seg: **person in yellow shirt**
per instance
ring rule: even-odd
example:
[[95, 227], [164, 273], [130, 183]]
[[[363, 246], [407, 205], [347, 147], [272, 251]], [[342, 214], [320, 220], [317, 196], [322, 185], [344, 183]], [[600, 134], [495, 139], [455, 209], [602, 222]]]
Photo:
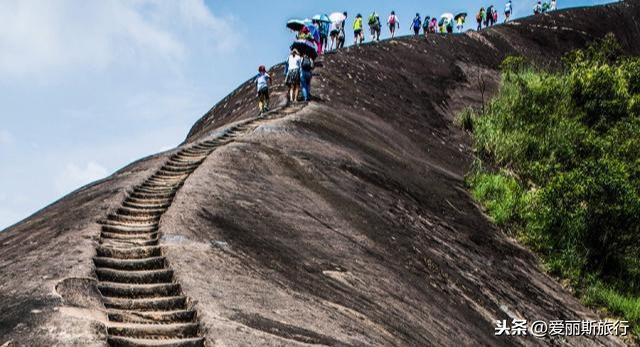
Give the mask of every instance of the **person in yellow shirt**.
[[358, 45], [364, 41], [363, 26], [362, 14], [357, 14], [356, 18], [353, 25], [354, 33], [354, 40], [356, 45]]

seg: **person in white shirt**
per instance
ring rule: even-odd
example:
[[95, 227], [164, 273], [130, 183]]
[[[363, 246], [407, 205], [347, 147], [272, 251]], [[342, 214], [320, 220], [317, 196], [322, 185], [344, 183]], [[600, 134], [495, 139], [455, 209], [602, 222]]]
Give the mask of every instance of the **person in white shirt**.
[[395, 35], [396, 28], [399, 29], [399, 20], [395, 13], [395, 11], [392, 11], [388, 19], [387, 23], [389, 27], [391, 35], [391, 39], [395, 37]]
[[301, 57], [297, 49], [293, 49], [288, 59], [286, 67], [285, 78], [285, 83], [289, 89], [289, 95], [288, 102], [297, 102], [300, 86], [300, 73]]
[[261, 115], [269, 110], [269, 86], [271, 78], [269, 74], [268, 74], [264, 65], [261, 65], [258, 70], [259, 73], [256, 80], [257, 86], [257, 93], [259, 101], [258, 104]]
[[555, 11], [557, 8], [557, 1], [555, 0], [551, 0], [550, 5], [550, 11]]
[[505, 16], [505, 23], [509, 21], [511, 13], [512, 13], [512, 1], [510, 0], [505, 4], [505, 12], [504, 10]]

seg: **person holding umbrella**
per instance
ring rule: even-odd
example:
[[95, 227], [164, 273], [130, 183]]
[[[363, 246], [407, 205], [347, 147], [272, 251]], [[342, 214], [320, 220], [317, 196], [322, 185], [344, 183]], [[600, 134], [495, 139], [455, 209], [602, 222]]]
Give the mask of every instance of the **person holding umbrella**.
[[298, 102], [298, 97], [300, 85], [300, 74], [301, 58], [298, 49], [292, 49], [290, 54], [286, 65], [285, 76], [285, 83], [288, 87], [288, 102]]
[[322, 54], [323, 51], [326, 51], [328, 45], [328, 41], [330, 26], [331, 22], [329, 18], [325, 13], [321, 15], [316, 15], [312, 17], [312, 21], [317, 27], [319, 34], [320, 39], [318, 49], [319, 54]]
[[456, 25], [458, 33], [462, 33], [463, 29], [466, 19], [467, 13], [465, 12], [461, 12], [455, 16]]
[[344, 38], [344, 27], [347, 16], [347, 12], [340, 13], [336, 12], [329, 15], [329, 19], [331, 22], [331, 28], [330, 35], [331, 41], [330, 50], [334, 49], [334, 42], [335, 44], [335, 49], [340, 48], [340, 41], [341, 43], [340, 37]]
[[354, 43], [357, 45], [361, 44], [364, 40], [363, 27], [363, 22], [361, 14], [357, 14], [353, 25], [354, 35]]
[[314, 63], [312, 59], [308, 55], [304, 54], [302, 59], [300, 63], [300, 82], [303, 99], [305, 101], [310, 101], [311, 97], [311, 87], [312, 71], [314, 67]]
[[391, 11], [391, 13], [388, 19], [387, 23], [390, 30], [391, 36], [391, 38], [395, 38], [395, 34], [396, 28], [399, 29], [399, 20], [395, 13], [395, 11]]

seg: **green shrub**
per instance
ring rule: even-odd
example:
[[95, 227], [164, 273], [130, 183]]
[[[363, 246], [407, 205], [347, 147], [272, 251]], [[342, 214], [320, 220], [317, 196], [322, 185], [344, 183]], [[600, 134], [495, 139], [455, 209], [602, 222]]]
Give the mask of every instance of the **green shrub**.
[[565, 69], [554, 73], [524, 68], [522, 58], [509, 57], [502, 65], [503, 79], [498, 95], [492, 100], [486, 114], [473, 120], [475, 147], [481, 159], [500, 169], [496, 173], [480, 169], [468, 177], [473, 197], [483, 204], [496, 223], [516, 231], [520, 240], [541, 254], [549, 270], [567, 278], [580, 288], [592, 288], [597, 282], [604, 286], [591, 291], [592, 301], [605, 306], [638, 324], [637, 304], [640, 293], [640, 141], [640, 59], [621, 56], [618, 42], [610, 34], [600, 42], [583, 50], [572, 52], [563, 59]]
[[471, 132], [473, 132], [474, 128], [474, 119], [476, 115], [475, 111], [471, 108], [466, 108], [458, 114], [455, 119], [455, 123], [464, 130]]

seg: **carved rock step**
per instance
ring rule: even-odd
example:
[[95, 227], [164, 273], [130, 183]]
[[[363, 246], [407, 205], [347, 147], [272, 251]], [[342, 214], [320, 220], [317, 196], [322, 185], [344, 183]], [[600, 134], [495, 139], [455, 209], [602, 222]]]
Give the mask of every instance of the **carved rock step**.
[[175, 194], [175, 190], [174, 192], [166, 193], [153, 193], [135, 192], [136, 191], [129, 193], [129, 197], [136, 199], [162, 200], [167, 200], [171, 201]]
[[158, 226], [124, 226], [106, 225], [102, 225], [101, 228], [102, 232], [108, 233], [129, 234], [144, 234], [153, 233], [158, 230]]
[[135, 224], [151, 224], [156, 223], [160, 219], [161, 215], [133, 215], [121, 214], [116, 212], [116, 213], [108, 215], [108, 221], [115, 221], [128, 223]]
[[149, 298], [168, 297], [179, 296], [180, 292], [180, 285], [176, 283], [144, 284], [126, 284], [111, 282], [102, 282], [98, 284], [98, 288], [102, 295], [106, 297], [125, 298], [133, 299], [140, 298]]
[[123, 207], [138, 209], [148, 209], [153, 210], [158, 209], [162, 209], [165, 211], [170, 206], [170, 202], [166, 200], [162, 201], [163, 200], [152, 200], [142, 199], [128, 198], [122, 203]]
[[113, 347], [200, 347], [204, 346], [204, 338], [173, 339], [150, 340], [111, 336], [108, 340], [109, 345]]
[[175, 193], [178, 188], [176, 187], [172, 187], [150, 186], [137, 186], [132, 190], [135, 192], [151, 194], [163, 194], [161, 193], [170, 194]]
[[180, 165], [184, 165], [199, 164], [203, 162], [206, 156], [191, 156], [184, 154], [178, 154], [180, 153], [172, 155], [169, 159], [168, 162], [173, 164], [177, 163]]
[[164, 255], [159, 257], [153, 257], [137, 259], [121, 259], [106, 257], [93, 257], [94, 264], [98, 268], [106, 268], [118, 270], [154, 270], [163, 269], [166, 264]]
[[113, 233], [102, 231], [100, 236], [105, 239], [126, 240], [138, 240], [143, 241], [157, 239], [158, 237], [158, 232], [156, 231], [149, 232], [131, 233]]
[[194, 322], [196, 317], [196, 312], [193, 310], [160, 311], [138, 311], [116, 310], [109, 310], [107, 313], [109, 320], [115, 322], [126, 322], [143, 324], [154, 323], [167, 323], [171, 322], [180, 323]]
[[133, 222], [127, 221], [123, 221], [107, 219], [108, 220], [104, 220], [98, 221], [98, 223], [106, 226], [110, 226], [131, 227], [142, 228], [157, 227], [158, 223], [156, 219], [156, 221], [137, 221]]
[[103, 281], [121, 283], [138, 283], [142, 284], [163, 283], [173, 282], [173, 269], [143, 270], [134, 271], [126, 270], [118, 270], [107, 268], [96, 268], [95, 271], [99, 281]]
[[143, 247], [123, 248], [103, 246], [99, 246], [96, 248], [98, 257], [109, 257], [121, 259], [137, 259], [153, 257], [161, 256], [161, 246], [147, 246]]
[[159, 240], [157, 237], [156, 239], [146, 240], [139, 240], [105, 239], [101, 239], [99, 243], [103, 246], [107, 246], [119, 248], [131, 248], [147, 246], [156, 246], [159, 244]]
[[162, 214], [166, 212], [166, 208], [146, 209], [145, 208], [129, 207], [124, 206], [117, 209], [116, 213], [120, 215], [143, 216], [157, 216]]
[[149, 298], [138, 299], [124, 298], [119, 298], [103, 297], [104, 304], [107, 309], [132, 310], [145, 311], [167, 311], [186, 310], [186, 297], [182, 296], [173, 296], [171, 297]]
[[196, 337], [198, 332], [199, 326], [197, 323], [185, 323], [163, 324], [146, 324], [124, 323], [109, 323], [107, 326], [108, 335], [118, 336], [122, 336], [142, 338], [187, 338]]

